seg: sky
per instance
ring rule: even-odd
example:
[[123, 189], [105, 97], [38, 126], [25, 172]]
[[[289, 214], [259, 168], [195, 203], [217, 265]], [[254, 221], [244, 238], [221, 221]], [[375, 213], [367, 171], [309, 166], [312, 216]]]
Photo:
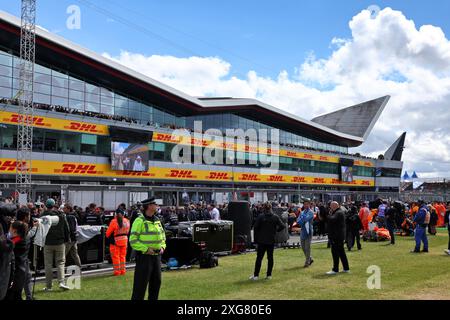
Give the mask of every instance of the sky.
[[[450, 30], [450, 1], [444, 0], [425, 1], [419, 0], [368, 1], [362, 0], [316, 0], [312, 1], [288, 0], [267, 1], [245, 0], [210, 1], [204, 0], [126, 0], [38, 0], [37, 23], [43, 28], [194, 96], [227, 96], [255, 98], [307, 119], [351, 105], [389, 94], [391, 99], [367, 141], [360, 148], [350, 150], [376, 156], [385, 151], [403, 131], [407, 132], [406, 148], [404, 154], [404, 169], [417, 172], [421, 177], [450, 177], [450, 44], [448, 37]], [[68, 29], [66, 23], [71, 14], [66, 12], [71, 5], [80, 7], [80, 28]], [[18, 16], [20, 12], [20, 0], [0, 0], [0, 9]], [[366, 9], [376, 5], [381, 11], [371, 12]]]

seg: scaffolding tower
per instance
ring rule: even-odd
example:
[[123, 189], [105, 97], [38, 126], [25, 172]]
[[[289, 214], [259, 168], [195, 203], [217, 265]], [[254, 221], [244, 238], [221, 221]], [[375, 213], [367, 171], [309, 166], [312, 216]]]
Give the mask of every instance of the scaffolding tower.
[[17, 96], [19, 100], [19, 112], [17, 132], [17, 152], [16, 175], [16, 183], [17, 195], [16, 200], [21, 203], [31, 200], [32, 153], [33, 131], [33, 121], [34, 117], [33, 102], [34, 62], [35, 64], [35, 38], [36, 0], [21, 0], [21, 25], [20, 48], [19, 83], [19, 90]]

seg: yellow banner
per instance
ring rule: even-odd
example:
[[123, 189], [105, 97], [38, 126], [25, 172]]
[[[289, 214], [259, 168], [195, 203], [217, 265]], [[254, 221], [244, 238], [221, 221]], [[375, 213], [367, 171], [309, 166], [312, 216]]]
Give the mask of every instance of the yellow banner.
[[[108, 126], [104, 125], [90, 123], [71, 120], [67, 120], [55, 118], [51, 118], [40, 116], [35, 116], [33, 119], [33, 126], [37, 128], [42, 128], [46, 129], [68, 131], [77, 132], [100, 135], [109, 135]], [[0, 122], [7, 124], [17, 125], [20, 119], [18, 114], [10, 112], [4, 111], [0, 111]]]
[[[233, 171], [225, 171], [195, 170], [186, 169], [168, 168], [159, 168], [155, 167], [151, 168], [146, 172], [116, 171], [112, 170], [110, 164], [95, 164], [33, 160], [32, 164], [33, 168], [33, 175], [39, 175], [52, 176], [56, 175], [61, 176], [105, 177], [112, 178], [134, 178], [154, 180], [172, 180], [195, 181], [216, 181], [233, 182]], [[367, 187], [374, 186], [374, 179], [367, 178], [362, 180], [358, 179], [350, 183], [345, 183], [335, 178], [322, 178], [310, 176], [296, 175], [265, 175], [257, 173], [240, 173], [234, 172], [234, 182], [257, 183], [265, 183], [305, 185], [342, 185], [363, 186]], [[17, 163], [14, 159], [0, 159], [0, 174], [15, 174]]]
[[[170, 134], [158, 132], [153, 132], [153, 141], [159, 142], [198, 146], [253, 153], [269, 155], [277, 155], [286, 157], [335, 163], [339, 163], [339, 157], [287, 150], [282, 149], [278, 150], [273, 150], [269, 148], [262, 148], [257, 146], [228, 142], [224, 139], [221, 141], [204, 139], [193, 137], [174, 136]], [[109, 135], [108, 125], [95, 124], [88, 122], [84, 122], [39, 116], [35, 116], [33, 120], [33, 127], [40, 128], [85, 133], [99, 135]], [[17, 125], [19, 120], [19, 114], [6, 111], [0, 111], [0, 123]], [[355, 166], [374, 167], [373, 162], [366, 160], [355, 160]]]

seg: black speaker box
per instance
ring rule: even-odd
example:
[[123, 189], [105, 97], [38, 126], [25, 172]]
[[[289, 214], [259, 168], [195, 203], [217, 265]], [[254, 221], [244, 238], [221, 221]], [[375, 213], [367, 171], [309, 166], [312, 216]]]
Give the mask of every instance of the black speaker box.
[[241, 237], [246, 237], [247, 247], [251, 244], [252, 240], [251, 235], [251, 231], [252, 217], [249, 203], [246, 201], [231, 201], [228, 206], [228, 210], [225, 216], [227, 220], [233, 221], [234, 225], [233, 224], [234, 232], [234, 238]]

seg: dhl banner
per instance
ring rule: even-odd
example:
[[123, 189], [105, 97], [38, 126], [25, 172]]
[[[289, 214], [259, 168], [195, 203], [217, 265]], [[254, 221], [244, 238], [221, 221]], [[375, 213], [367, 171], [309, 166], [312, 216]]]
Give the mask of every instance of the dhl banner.
[[[109, 135], [108, 126], [104, 125], [96, 124], [85, 122], [81, 122], [72, 120], [68, 120], [55, 118], [51, 118], [40, 116], [34, 116], [33, 121], [33, 126], [37, 128], [42, 128], [46, 129], [68, 131], [86, 133], [100, 135]], [[0, 111], [0, 122], [7, 124], [17, 125], [20, 119], [18, 114], [10, 112], [4, 111]]]
[[[53, 176], [53, 175], [64, 176], [100, 177], [115, 178], [134, 178], [154, 180], [173, 180], [196, 181], [216, 181], [233, 182], [233, 172], [227, 171], [192, 170], [188, 169], [166, 168], [159, 168], [155, 167], [151, 168], [146, 172], [116, 171], [112, 170], [110, 164], [97, 164], [77, 163], [57, 162], [53, 161], [33, 160], [32, 164], [33, 168], [32, 171], [34, 175], [38, 175]], [[322, 178], [310, 176], [290, 175], [265, 175], [257, 173], [250, 173], [234, 172], [234, 182], [255, 183], [297, 184], [312, 185], [346, 185], [370, 187], [374, 185], [374, 179], [355, 180], [351, 183], [345, 183], [335, 178]], [[14, 159], [0, 159], [0, 174], [15, 174], [17, 163]]]
[[[321, 155], [296, 151], [286, 150], [282, 149], [278, 150], [270, 150], [270, 144], [266, 144], [269, 148], [261, 148], [256, 145], [254, 146], [247, 144], [236, 144], [228, 142], [224, 138], [223, 141], [200, 139], [196, 139], [195, 137], [175, 136], [170, 134], [154, 132], [152, 140], [156, 142], [161, 142], [177, 144], [200, 146], [205, 147], [239, 151], [243, 152], [256, 153], [268, 155], [277, 155], [284, 157], [303, 159], [326, 162], [339, 163], [339, 158], [334, 156]], [[374, 166], [372, 162], [368, 161], [355, 160], [354, 165], [359, 166], [373, 167]]]
[[[286, 150], [274, 150], [270, 149], [270, 144], [265, 148], [260, 147], [249, 144], [242, 144], [224, 141], [211, 140], [191, 137], [178, 136], [166, 133], [154, 132], [152, 141], [159, 142], [198, 146], [223, 149], [228, 150], [234, 150], [243, 152], [256, 153], [268, 155], [278, 155], [284, 157], [303, 159], [326, 162], [339, 163], [339, 158], [334, 156], [321, 155], [296, 151]], [[33, 120], [33, 127], [40, 128], [85, 133], [99, 135], [109, 135], [108, 126], [99, 124], [54, 118], [39, 116], [35, 116]], [[19, 114], [6, 111], [0, 111], [0, 123], [17, 125], [19, 121]], [[354, 166], [374, 167], [373, 163], [369, 161], [355, 160]]]

